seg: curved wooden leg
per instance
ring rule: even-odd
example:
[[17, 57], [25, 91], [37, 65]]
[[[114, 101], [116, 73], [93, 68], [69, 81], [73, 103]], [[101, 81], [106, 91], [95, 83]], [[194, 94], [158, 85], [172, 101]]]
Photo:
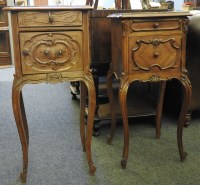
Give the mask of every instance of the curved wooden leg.
[[185, 122], [184, 127], [188, 127], [191, 121], [191, 117], [192, 111], [190, 111], [192, 110], [188, 111], [185, 117]]
[[163, 104], [164, 96], [166, 85], [166, 81], [162, 81], [160, 84], [159, 90], [159, 94], [157, 103], [156, 114], [156, 138], [159, 139], [161, 134], [161, 121], [163, 109]]
[[178, 123], [177, 126], [177, 139], [179, 152], [181, 161], [184, 161], [187, 155], [187, 154], [185, 151], [184, 153], [182, 137], [183, 133], [183, 129], [185, 122], [185, 117], [187, 113], [190, 100], [191, 100], [192, 88], [189, 79], [185, 76], [182, 77], [180, 81], [183, 87], [184, 92], [184, 96], [181, 111], [179, 117]]
[[127, 108], [126, 104], [127, 105], [126, 101], [127, 97], [127, 93], [129, 85], [130, 84], [126, 81], [122, 81], [124, 80], [122, 78], [119, 92], [119, 99], [121, 110], [123, 123], [124, 135], [124, 142], [123, 155], [123, 159], [121, 161], [121, 165], [122, 169], [125, 169], [126, 167], [128, 157], [129, 149], [129, 128], [128, 121]]
[[112, 88], [113, 76], [112, 72], [109, 72], [107, 76], [107, 89], [109, 100], [110, 107], [111, 113], [111, 126], [110, 131], [107, 138], [107, 143], [110, 144], [111, 144], [112, 141], [115, 133], [116, 127], [116, 123], [115, 108], [114, 103], [113, 92]]
[[94, 117], [96, 105], [96, 98], [95, 87], [93, 82], [93, 78], [92, 75], [88, 75], [87, 78], [84, 79], [84, 81], [87, 87], [88, 91], [88, 114], [86, 136], [85, 145], [87, 158], [89, 166], [90, 174], [90, 175], [94, 175], [95, 173], [96, 168], [93, 163], [92, 159], [91, 150], [91, 144], [93, 128], [94, 121]]
[[28, 146], [29, 144], [29, 132], [27, 120], [25, 110], [23, 99], [22, 93], [20, 90], [20, 100], [21, 112], [22, 116], [23, 124], [25, 130], [27, 141]]
[[14, 115], [21, 143], [22, 147], [23, 159], [23, 170], [21, 174], [20, 173], [21, 181], [22, 182], [26, 182], [27, 173], [28, 165], [28, 140], [29, 142], [28, 133], [28, 127], [27, 123], [24, 109], [22, 96], [21, 92], [22, 84], [19, 84], [16, 79], [17, 78], [14, 78], [12, 92], [12, 102]]
[[86, 86], [84, 82], [80, 82], [80, 87], [81, 85], [80, 90], [81, 88], [80, 95], [80, 132], [81, 140], [84, 153], [86, 151], [85, 144], [85, 115], [86, 101], [87, 91]]

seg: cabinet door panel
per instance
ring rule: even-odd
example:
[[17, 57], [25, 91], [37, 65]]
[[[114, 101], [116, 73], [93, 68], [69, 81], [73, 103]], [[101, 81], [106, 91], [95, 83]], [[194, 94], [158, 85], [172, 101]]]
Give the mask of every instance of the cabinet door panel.
[[143, 36], [135, 37], [131, 36], [129, 39], [129, 71], [135, 71], [133, 72], [140, 71], [148, 71], [169, 70], [167, 69], [174, 70], [179, 70], [179, 69], [181, 61], [180, 55], [181, 57], [181, 35], [165, 36], [154, 35], [150, 36]]
[[23, 74], [27, 74], [47, 72], [68, 70], [72, 71], [83, 70], [82, 51], [81, 52], [82, 44], [82, 31], [68, 31], [66, 32], [32, 32], [20, 33], [21, 60], [22, 64], [22, 68]]

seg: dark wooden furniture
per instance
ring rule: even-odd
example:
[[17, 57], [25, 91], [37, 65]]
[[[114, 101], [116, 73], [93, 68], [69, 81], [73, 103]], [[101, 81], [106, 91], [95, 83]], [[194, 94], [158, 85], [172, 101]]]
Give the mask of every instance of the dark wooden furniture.
[[8, 19], [7, 12], [2, 9], [7, 5], [6, 0], [0, 0], [0, 66], [9, 65], [11, 64], [11, 60], [10, 45], [9, 33], [8, 24]]
[[[69, 7], [65, 6], [61, 7], [7, 7], [6, 10], [11, 12], [12, 27], [14, 28], [12, 33], [13, 37], [15, 70], [12, 93], [12, 100], [14, 115], [22, 146], [23, 156], [23, 170], [21, 174], [21, 181], [26, 182], [28, 163], [28, 149], [29, 141], [28, 126], [25, 113], [22, 94], [22, 88], [25, 84], [52, 83], [57, 83], [67, 81], [80, 81], [81, 85], [80, 124], [80, 132], [83, 149], [86, 153], [91, 176], [95, 174], [95, 167], [92, 160], [91, 149], [91, 143], [95, 105], [95, 89], [92, 75], [90, 71], [89, 36], [89, 24], [88, 13], [92, 8], [88, 6], [73, 6]], [[87, 126], [85, 129], [85, 117], [84, 119], [86, 102], [86, 86], [88, 91], [88, 102], [89, 110]]]
[[[113, 10], [94, 10], [90, 12], [90, 19], [91, 53], [91, 66], [94, 80], [95, 84], [96, 94], [97, 95], [96, 99], [97, 105], [95, 117], [94, 130], [94, 135], [99, 135], [100, 133], [99, 128], [99, 124], [102, 120], [106, 120], [111, 119], [111, 114], [108, 99], [106, 102], [107, 95], [106, 84], [106, 80], [105, 78], [109, 69], [111, 61], [111, 32], [112, 28], [111, 24], [111, 20], [106, 17], [109, 15], [115, 13], [130, 13], [154, 11], [156, 10], [141, 10], [119, 9]], [[143, 88], [143, 95], [149, 98], [145, 98], [145, 100], [139, 96], [138, 97], [135, 93], [132, 98], [137, 100], [138, 104], [137, 109], [131, 110], [130, 107], [129, 117], [155, 116], [155, 104], [154, 97], [150, 95], [149, 91], [151, 91], [151, 87], [147, 84], [139, 84], [132, 89], [138, 92], [137, 87]], [[121, 114], [119, 110], [117, 113], [117, 118], [121, 119]], [[155, 11], [163, 11], [162, 9]], [[141, 108], [145, 106], [147, 108]]]
[[[166, 81], [173, 79], [178, 79], [183, 88], [184, 95], [182, 107], [177, 126], [177, 139], [181, 162], [185, 159], [187, 154], [184, 152], [183, 147], [182, 138], [183, 126], [185, 122], [185, 117], [191, 97], [191, 92], [192, 88], [189, 80], [187, 76], [187, 72], [185, 68], [186, 40], [186, 35], [188, 20], [187, 16], [191, 15], [187, 12], [156, 12], [146, 13], [125, 14], [116, 14], [110, 15], [112, 30], [112, 63], [108, 75], [107, 85], [112, 113], [112, 127], [115, 127], [115, 109], [112, 88], [112, 81], [114, 77], [120, 80], [119, 96], [123, 121], [124, 135], [124, 142], [123, 157], [121, 163], [122, 168], [126, 168], [129, 149], [129, 134], [127, 110], [127, 94], [130, 84], [135, 81], [144, 82], [160, 82], [161, 85], [158, 102], [156, 118], [156, 138], [160, 138], [160, 126], [161, 122], [163, 98], [165, 89]], [[112, 129], [110, 136], [113, 136]]]
[[[102, 121], [111, 119], [110, 105], [109, 104], [106, 87], [106, 76], [110, 66], [111, 60], [111, 31], [112, 29], [111, 24], [111, 20], [106, 17], [109, 15], [115, 13], [123, 13], [157, 11], [167, 11], [162, 9], [154, 10], [149, 9], [147, 10], [130, 10], [129, 4], [125, 1], [120, 1], [116, 0], [116, 9], [104, 9], [106, 10], [97, 9], [98, 3], [96, 0], [94, 5], [95, 9], [90, 12], [90, 38], [91, 46], [90, 50], [91, 58], [91, 67], [94, 80], [95, 84], [96, 94], [96, 106], [94, 126], [93, 133], [94, 136], [98, 136], [100, 133], [100, 126]], [[155, 96], [151, 96], [150, 92], [152, 88], [149, 84], [139, 84], [135, 85], [130, 89], [139, 93], [130, 93], [130, 98], [136, 100], [137, 105], [135, 109], [132, 109], [132, 104], [130, 101], [130, 109], [128, 114], [130, 118], [136, 117], [153, 116], [156, 114], [156, 102], [157, 101], [153, 100], [158, 98]], [[71, 85], [71, 89], [72, 99], [76, 100], [79, 93], [80, 95], [79, 82], [72, 82]], [[117, 110], [117, 118], [121, 119], [121, 112]], [[138, 86], [143, 89], [142, 93], [141, 95], [141, 91], [138, 91]], [[92, 5], [94, 1], [87, 1], [88, 4]], [[117, 101], [116, 105], [117, 107], [119, 103]], [[119, 84], [115, 86], [118, 88]], [[87, 109], [86, 111], [86, 118], [87, 116]], [[144, 99], [143, 97], [147, 97]]]
[[[192, 97], [191, 101], [189, 105], [189, 109], [186, 116], [186, 126], [190, 125], [191, 120], [192, 112], [200, 110], [200, 95], [199, 97], [200, 91], [200, 74], [199, 76], [200, 61], [199, 63], [200, 57], [199, 49], [200, 45], [200, 24], [199, 26], [200, 18], [200, 14], [197, 14], [190, 17], [190, 21], [188, 26], [187, 41], [186, 63], [186, 67], [188, 71], [188, 75], [192, 85]], [[165, 108], [167, 112], [173, 113], [177, 116], [177, 113], [180, 109], [183, 96], [182, 97], [181, 87], [179, 83], [175, 80], [171, 82], [168, 82], [167, 87], [166, 86], [167, 93], [165, 97]], [[171, 107], [171, 109], [168, 108]]]

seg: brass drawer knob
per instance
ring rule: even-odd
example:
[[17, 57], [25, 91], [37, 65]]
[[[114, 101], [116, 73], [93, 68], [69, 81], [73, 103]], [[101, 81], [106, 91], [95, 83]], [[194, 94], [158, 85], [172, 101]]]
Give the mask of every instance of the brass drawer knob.
[[59, 57], [61, 57], [63, 55], [63, 51], [61, 50], [57, 50], [56, 52], [56, 56]]
[[51, 24], [54, 20], [54, 19], [51, 13], [49, 11], [49, 21]]
[[159, 52], [158, 54], [157, 52], [153, 54], [154, 59], [155, 58], [159, 57]]
[[154, 22], [153, 28], [158, 28], [159, 27], [159, 23], [157, 21], [155, 24]]
[[44, 52], [43, 52], [45, 56], [48, 56], [49, 55], [49, 51], [48, 50], [44, 50]]
[[23, 52], [24, 56], [28, 56], [29, 54], [29, 53], [28, 49], [23, 49]]

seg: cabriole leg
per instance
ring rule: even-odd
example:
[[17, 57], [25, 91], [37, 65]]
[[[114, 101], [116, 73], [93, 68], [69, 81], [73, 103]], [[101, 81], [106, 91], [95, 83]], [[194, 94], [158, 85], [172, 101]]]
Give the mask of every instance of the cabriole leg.
[[93, 81], [92, 75], [88, 75], [87, 78], [84, 79], [85, 85], [87, 86], [88, 94], [88, 116], [87, 123], [86, 136], [85, 145], [87, 158], [89, 166], [90, 174], [91, 175], [93, 176], [95, 173], [96, 167], [94, 165], [92, 160], [91, 149], [92, 133], [93, 131], [94, 117], [96, 105], [96, 98], [95, 87]]
[[15, 78], [14, 77], [12, 92], [12, 102], [14, 115], [21, 143], [22, 147], [23, 159], [23, 170], [21, 174], [20, 173], [21, 182], [26, 182], [28, 165], [28, 144], [29, 140], [28, 129], [24, 107], [23, 103], [22, 92], [21, 93], [22, 84], [19, 84], [17, 79]]
[[123, 80], [123, 77], [121, 80], [121, 83], [119, 91], [119, 100], [121, 109], [123, 125], [124, 133], [124, 142], [123, 155], [123, 159], [121, 161], [121, 165], [122, 169], [125, 169], [126, 167], [128, 157], [129, 149], [129, 128], [128, 121], [127, 108], [126, 104], [127, 105], [126, 101], [127, 97], [127, 93], [129, 85], [128, 81]]
[[181, 111], [180, 113], [178, 122], [177, 127], [177, 139], [179, 152], [181, 161], [184, 161], [187, 155], [183, 148], [183, 140], [182, 142], [183, 129], [185, 122], [185, 117], [187, 113], [190, 100], [191, 100], [192, 88], [189, 79], [185, 76], [183, 76], [180, 81], [182, 85], [184, 93], [184, 96]]

